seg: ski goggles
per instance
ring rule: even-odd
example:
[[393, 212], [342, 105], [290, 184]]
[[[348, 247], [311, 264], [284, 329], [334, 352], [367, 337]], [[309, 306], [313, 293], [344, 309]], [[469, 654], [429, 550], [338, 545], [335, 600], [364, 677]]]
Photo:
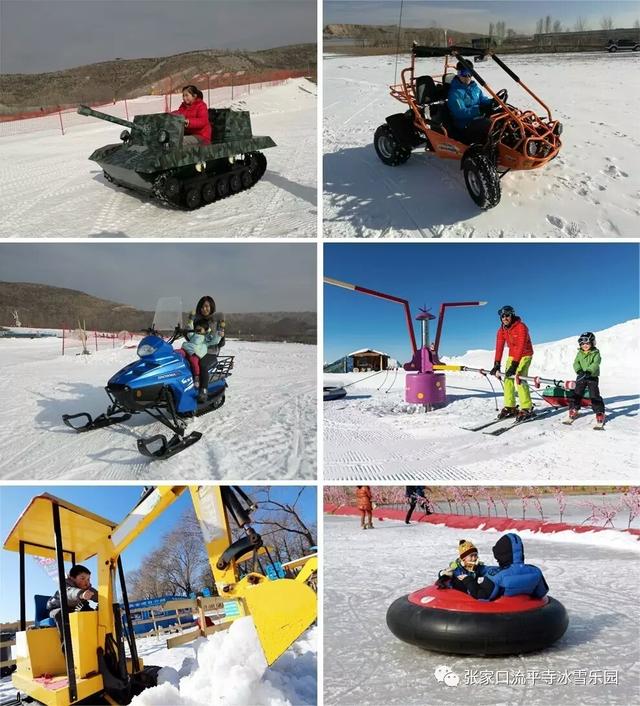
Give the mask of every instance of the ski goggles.
[[510, 313], [500, 313], [499, 315], [501, 319], [510, 318], [512, 318], [514, 314]]
[[591, 345], [591, 341], [590, 341], [587, 339], [582, 339], [584, 340], [579, 340], [579, 345], [582, 345], [580, 346], [587, 344], [587, 345]]

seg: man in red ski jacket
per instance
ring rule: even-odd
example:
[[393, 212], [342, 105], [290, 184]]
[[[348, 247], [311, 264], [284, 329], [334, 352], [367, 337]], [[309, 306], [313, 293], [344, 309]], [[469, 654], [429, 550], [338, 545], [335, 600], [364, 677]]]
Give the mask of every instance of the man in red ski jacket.
[[[532, 359], [533, 349], [528, 329], [524, 322], [517, 316], [514, 307], [507, 305], [498, 310], [501, 324], [496, 337], [495, 363], [490, 373], [494, 375], [499, 373], [505, 342], [508, 347], [508, 357], [506, 363], [504, 378], [504, 407], [498, 416], [502, 418], [516, 416], [520, 422], [533, 415], [533, 406], [527, 381], [520, 380], [516, 387], [514, 376], [526, 376]], [[516, 407], [516, 388], [520, 407]]]
[[199, 144], [211, 144], [212, 132], [207, 106], [203, 99], [203, 94], [195, 85], [189, 85], [184, 87], [182, 93], [183, 97], [183, 101], [179, 108], [171, 113], [173, 115], [182, 115], [185, 119], [185, 136], [182, 143], [186, 145]]

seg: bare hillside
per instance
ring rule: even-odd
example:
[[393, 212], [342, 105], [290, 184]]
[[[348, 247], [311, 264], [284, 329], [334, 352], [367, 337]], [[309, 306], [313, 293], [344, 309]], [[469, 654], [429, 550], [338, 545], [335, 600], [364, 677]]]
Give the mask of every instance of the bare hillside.
[[46, 109], [53, 106], [108, 101], [162, 92], [170, 84], [175, 87], [199, 74], [211, 74], [243, 71], [247, 74], [260, 76], [274, 70], [304, 71], [316, 75], [316, 44], [299, 44], [252, 52], [212, 50], [195, 51], [164, 57], [133, 59], [117, 59], [49, 73], [33, 74], [0, 74], [0, 113]]
[[[117, 331], [127, 330], [134, 332], [141, 331], [150, 326], [154, 312], [139, 310], [132, 306], [95, 297], [75, 290], [31, 283], [0, 282], [0, 326], [14, 326], [13, 310], [17, 309], [23, 326], [38, 328], [76, 328], [81, 320], [88, 330]], [[249, 340], [268, 340], [316, 343], [316, 312], [295, 312], [233, 313], [225, 312], [228, 336]]]

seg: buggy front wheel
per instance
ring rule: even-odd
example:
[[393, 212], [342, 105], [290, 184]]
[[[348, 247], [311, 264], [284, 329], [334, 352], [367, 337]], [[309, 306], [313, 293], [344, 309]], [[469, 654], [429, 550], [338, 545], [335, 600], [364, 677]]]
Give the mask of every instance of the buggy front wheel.
[[406, 162], [411, 155], [411, 149], [401, 146], [396, 139], [389, 127], [385, 124], [378, 127], [374, 135], [374, 147], [378, 156], [383, 163], [390, 166], [397, 166]]
[[463, 160], [462, 168], [467, 189], [472, 199], [481, 209], [486, 210], [494, 207], [500, 202], [501, 194], [500, 178], [496, 168], [492, 161], [482, 154], [477, 154]]

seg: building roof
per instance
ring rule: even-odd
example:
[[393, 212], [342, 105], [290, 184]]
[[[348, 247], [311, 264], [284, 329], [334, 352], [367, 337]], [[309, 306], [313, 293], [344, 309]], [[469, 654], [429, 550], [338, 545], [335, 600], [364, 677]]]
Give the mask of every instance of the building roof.
[[389, 354], [372, 349], [361, 349], [348, 354], [347, 353], [347, 357], [351, 357], [357, 355], [361, 355], [371, 353], [387, 357], [389, 357]]

